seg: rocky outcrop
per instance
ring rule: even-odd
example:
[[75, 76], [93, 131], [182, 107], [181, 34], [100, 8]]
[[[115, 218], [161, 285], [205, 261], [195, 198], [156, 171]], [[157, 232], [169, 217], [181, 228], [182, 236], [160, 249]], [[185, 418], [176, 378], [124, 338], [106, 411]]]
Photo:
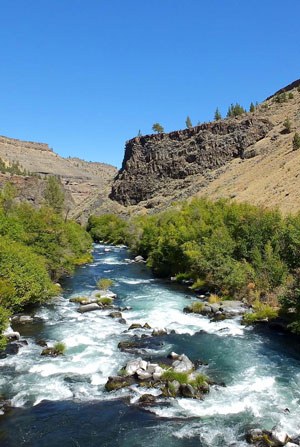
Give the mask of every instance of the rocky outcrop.
[[[137, 386], [145, 387], [158, 390], [158, 395], [166, 397], [181, 397], [197, 399], [202, 399], [204, 394], [209, 393], [209, 386], [212, 382], [206, 376], [195, 371], [195, 366], [188, 357], [184, 354], [179, 355], [172, 352], [172, 366], [164, 365], [160, 366], [158, 363], [154, 363], [138, 358], [130, 361], [123, 367], [118, 376], [109, 377], [105, 387], [108, 392], [113, 391], [129, 387], [134, 384]], [[155, 399], [144, 398], [141, 403], [147, 403], [152, 404]]]
[[13, 175], [0, 173], [0, 188], [5, 182], [10, 181], [15, 185], [17, 192], [17, 196], [20, 201], [26, 201], [38, 207], [43, 203], [44, 199], [45, 180], [49, 176], [55, 176], [59, 178], [66, 195], [66, 211], [68, 210], [69, 216], [77, 219], [81, 218], [84, 222], [90, 213], [98, 207], [104, 206], [106, 202], [110, 202], [108, 198], [112, 182], [117, 172], [115, 167], [103, 163], [93, 162], [89, 162], [76, 158], [64, 158], [55, 153], [47, 144], [24, 141], [6, 137], [0, 135], [0, 157], [7, 166], [17, 162], [21, 170], [34, 175]]
[[151, 198], [159, 193], [166, 194], [171, 194], [174, 189], [185, 188], [193, 176], [203, 176], [204, 180], [209, 178], [210, 171], [218, 169], [235, 158], [243, 158], [245, 150], [250, 146], [266, 136], [272, 127], [270, 121], [245, 114], [242, 118], [230, 119], [203, 124], [192, 128], [165, 134], [149, 135], [135, 138], [127, 142], [123, 164], [121, 169], [113, 185], [110, 197], [124, 205], [134, 205]]

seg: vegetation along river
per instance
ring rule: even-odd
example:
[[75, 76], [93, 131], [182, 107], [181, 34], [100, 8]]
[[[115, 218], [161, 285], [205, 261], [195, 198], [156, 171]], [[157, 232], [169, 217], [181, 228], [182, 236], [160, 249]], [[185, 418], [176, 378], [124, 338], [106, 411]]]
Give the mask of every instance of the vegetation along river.
[[[130, 256], [125, 248], [95, 245], [93, 263], [78, 268], [74, 276], [64, 280], [62, 296], [36, 310], [35, 314], [40, 320], [23, 325], [19, 331], [28, 344], [22, 347], [16, 355], [9, 355], [0, 361], [0, 394], [10, 399], [15, 408], [0, 417], [0, 447], [49, 447], [98, 446], [146, 447], [246, 446], [245, 434], [250, 428], [283, 429], [293, 436], [300, 433], [300, 355], [292, 337], [240, 325], [239, 317], [219, 322], [211, 322], [204, 316], [183, 313], [183, 308], [196, 298], [182, 287], [154, 278], [144, 264], [129, 263], [125, 260]], [[109, 376], [115, 375], [130, 360], [139, 356], [154, 361], [167, 356], [172, 351], [187, 355], [200, 370], [220, 385], [213, 385], [203, 400], [183, 398], [157, 398], [155, 404], [145, 409], [136, 402], [144, 390], [134, 386], [109, 393], [103, 388]], [[112, 290], [117, 293], [116, 305], [131, 308], [122, 312], [126, 325], [108, 316], [109, 310], [78, 314], [78, 304], [69, 302], [70, 297], [90, 294], [96, 287], [96, 280], [101, 277], [111, 278], [114, 282]], [[151, 329], [127, 331], [131, 323], [147, 323], [153, 328], [167, 328], [168, 335], [147, 338], [144, 346], [133, 353], [121, 352], [117, 343], [143, 334], [150, 335]], [[41, 356], [41, 347], [36, 343], [41, 338], [52, 344], [61, 340], [67, 347], [65, 355], [54, 358]]]

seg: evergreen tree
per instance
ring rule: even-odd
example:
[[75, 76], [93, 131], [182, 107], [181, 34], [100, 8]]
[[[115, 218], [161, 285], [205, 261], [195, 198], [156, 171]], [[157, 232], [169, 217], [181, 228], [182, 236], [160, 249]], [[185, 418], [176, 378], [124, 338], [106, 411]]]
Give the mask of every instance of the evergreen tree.
[[249, 111], [252, 113], [255, 111], [255, 107], [252, 101], [250, 105]]
[[152, 127], [152, 130], [155, 132], [159, 133], [163, 133], [164, 131], [163, 125], [162, 127], [159, 123], [154, 123]]
[[229, 108], [228, 107], [227, 117], [236, 117], [243, 114], [244, 113], [246, 113], [246, 111], [240, 104], [236, 103], [237, 104], [231, 104]]
[[189, 129], [193, 127], [192, 124], [191, 120], [189, 116], [187, 116], [185, 123], [187, 128], [189, 128]]
[[214, 115], [214, 119], [217, 121], [222, 119], [221, 113], [220, 112], [218, 108], [217, 108]]
[[141, 130], [139, 128], [138, 135], [136, 136], [141, 137], [142, 135]]

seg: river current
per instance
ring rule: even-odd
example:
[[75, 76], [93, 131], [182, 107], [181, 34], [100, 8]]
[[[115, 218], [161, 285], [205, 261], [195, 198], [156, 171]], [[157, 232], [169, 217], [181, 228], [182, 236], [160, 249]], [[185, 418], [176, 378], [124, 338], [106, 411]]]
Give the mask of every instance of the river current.
[[[20, 348], [18, 355], [10, 355], [0, 361], [0, 393], [11, 400], [14, 409], [0, 417], [0, 447], [83, 447], [160, 447], [189, 447], [246, 446], [245, 433], [251, 428], [282, 429], [293, 435], [300, 433], [300, 355], [297, 343], [293, 338], [282, 334], [244, 327], [238, 318], [221, 322], [211, 322], [205, 317], [183, 313], [183, 308], [196, 298], [183, 288], [171, 283], [154, 278], [145, 264], [127, 263], [128, 251], [123, 248], [95, 245], [93, 263], [78, 268], [73, 277], [63, 281], [63, 295], [34, 312], [41, 321], [22, 326], [21, 338], [27, 340], [28, 345]], [[115, 375], [126, 362], [138, 356], [157, 359], [167, 356], [172, 351], [186, 354], [193, 361], [204, 362], [199, 370], [225, 386], [214, 385], [203, 401], [188, 399], [158, 399], [156, 404], [145, 410], [137, 404], [139, 396], [148, 391], [134, 388], [108, 393], [103, 389], [109, 375]], [[114, 280], [113, 291], [119, 295], [114, 304], [132, 308], [123, 312], [126, 325], [108, 316], [109, 310], [81, 314], [77, 312], [78, 304], [68, 302], [70, 297], [89, 294], [96, 289], [96, 281], [101, 277], [108, 277]], [[130, 323], [147, 323], [153, 328], [166, 328], [170, 334], [158, 338], [135, 354], [120, 352], [118, 343], [143, 333], [150, 334], [151, 330], [126, 331]], [[64, 356], [55, 358], [41, 356], [41, 347], [35, 342], [43, 338], [50, 344], [62, 340], [67, 348]]]

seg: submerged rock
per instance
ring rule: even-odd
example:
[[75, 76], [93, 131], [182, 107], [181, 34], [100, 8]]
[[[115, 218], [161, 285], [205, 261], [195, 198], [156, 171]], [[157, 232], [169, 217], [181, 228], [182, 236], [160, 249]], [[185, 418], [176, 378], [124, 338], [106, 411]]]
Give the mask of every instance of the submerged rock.
[[109, 313], [109, 316], [112, 318], [118, 318], [122, 319], [122, 313], [118, 311], [113, 312]]
[[142, 405], [153, 405], [156, 401], [156, 397], [150, 394], [144, 394], [139, 398], [138, 403]]

